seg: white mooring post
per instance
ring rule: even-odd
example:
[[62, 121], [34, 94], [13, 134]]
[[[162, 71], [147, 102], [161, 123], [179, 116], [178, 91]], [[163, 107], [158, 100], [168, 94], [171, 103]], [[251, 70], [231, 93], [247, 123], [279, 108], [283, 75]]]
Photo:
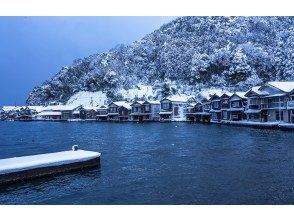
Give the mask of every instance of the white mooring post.
[[72, 148], [73, 151], [77, 151], [78, 149], [78, 145], [73, 145]]

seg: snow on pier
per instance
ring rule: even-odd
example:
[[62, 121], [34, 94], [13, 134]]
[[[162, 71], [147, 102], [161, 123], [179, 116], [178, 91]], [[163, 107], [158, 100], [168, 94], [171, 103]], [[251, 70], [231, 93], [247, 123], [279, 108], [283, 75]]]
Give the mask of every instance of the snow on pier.
[[37, 155], [18, 157], [3, 159], [0, 160], [0, 183], [12, 182], [24, 179], [30, 179], [36, 177], [72, 170], [82, 169], [83, 168], [96, 166], [100, 164], [100, 153], [91, 151], [77, 150], [73, 150], [71, 151], [67, 151]]

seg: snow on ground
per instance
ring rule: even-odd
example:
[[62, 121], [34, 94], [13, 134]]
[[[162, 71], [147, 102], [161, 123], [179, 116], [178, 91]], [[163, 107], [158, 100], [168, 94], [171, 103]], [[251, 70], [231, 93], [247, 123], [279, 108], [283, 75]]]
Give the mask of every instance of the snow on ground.
[[191, 96], [184, 94], [176, 94], [178, 95], [173, 95], [168, 97], [169, 100], [176, 102], [186, 102], [190, 99], [194, 97], [190, 95]]
[[78, 150], [76, 151], [66, 151], [54, 153], [35, 155], [31, 156], [17, 157], [5, 159], [0, 159], [0, 174], [3, 174], [16, 172], [38, 168], [63, 165], [78, 162], [86, 161], [100, 157], [100, 153], [91, 151]]
[[125, 98], [132, 100], [137, 97], [137, 98], [141, 98], [145, 96], [147, 99], [150, 96], [154, 96], [154, 92], [152, 88], [152, 86], [140, 85], [138, 85], [137, 88], [129, 89], [128, 90], [122, 89], [118, 91], [118, 94], [120, 94]]
[[71, 97], [66, 104], [67, 105], [72, 105], [79, 106], [77, 105], [90, 106], [105, 105], [107, 100], [106, 94], [101, 91], [96, 92], [80, 91]]

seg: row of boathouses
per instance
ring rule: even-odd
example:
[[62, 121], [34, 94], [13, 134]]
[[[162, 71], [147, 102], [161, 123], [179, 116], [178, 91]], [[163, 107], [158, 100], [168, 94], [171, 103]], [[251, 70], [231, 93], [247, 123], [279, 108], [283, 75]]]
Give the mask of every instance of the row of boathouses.
[[106, 105], [92, 107], [86, 106], [77, 106], [52, 104], [47, 106], [4, 106], [1, 111], [1, 120], [34, 120], [67, 121], [79, 121], [83, 120], [102, 121], [133, 121], [137, 122], [158, 121], [180, 121], [222, 123], [234, 122], [245, 123], [281, 123], [294, 124], [294, 82], [276, 82], [267, 82], [260, 86], [256, 86], [245, 92], [220, 92], [212, 94], [208, 97], [196, 102], [192, 97], [180, 96], [168, 97], [159, 101], [153, 100], [128, 102], [122, 101], [112, 102]]

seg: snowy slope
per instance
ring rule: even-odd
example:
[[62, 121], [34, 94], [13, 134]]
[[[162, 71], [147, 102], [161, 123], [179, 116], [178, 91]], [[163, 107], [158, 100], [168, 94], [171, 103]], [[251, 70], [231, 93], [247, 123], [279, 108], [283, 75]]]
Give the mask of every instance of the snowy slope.
[[96, 92], [93, 92], [81, 91], [72, 96], [67, 102], [66, 104], [69, 105], [74, 105], [79, 106], [77, 105], [90, 106], [95, 106], [102, 105], [106, 104], [107, 99], [106, 94], [100, 91]]
[[148, 98], [150, 96], [154, 96], [154, 92], [151, 86], [141, 85], [139, 85], [135, 88], [127, 90], [123, 89], [122, 89], [118, 91], [118, 95], [119, 93], [123, 98], [132, 100], [136, 98], [136, 97], [139, 98], [145, 97]]

